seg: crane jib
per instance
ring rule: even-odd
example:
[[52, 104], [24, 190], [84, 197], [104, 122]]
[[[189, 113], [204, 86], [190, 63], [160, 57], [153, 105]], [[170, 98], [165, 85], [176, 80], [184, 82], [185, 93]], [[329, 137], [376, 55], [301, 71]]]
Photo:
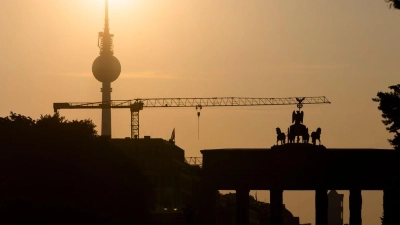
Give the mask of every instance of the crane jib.
[[53, 108], [55, 113], [62, 109], [89, 109], [118, 108], [126, 108], [131, 110], [131, 138], [139, 138], [139, 111], [146, 107], [192, 107], [199, 109], [203, 107], [224, 107], [228, 106], [232, 107], [239, 106], [241, 107], [246, 106], [257, 106], [280, 105], [296, 105], [299, 109], [306, 104], [330, 104], [331, 102], [324, 96], [319, 96], [315, 97], [297, 97], [275, 98], [257, 98], [235, 97], [223, 97], [201, 98], [140, 98], [128, 100], [115, 100], [104, 102], [75, 102], [53, 103]]

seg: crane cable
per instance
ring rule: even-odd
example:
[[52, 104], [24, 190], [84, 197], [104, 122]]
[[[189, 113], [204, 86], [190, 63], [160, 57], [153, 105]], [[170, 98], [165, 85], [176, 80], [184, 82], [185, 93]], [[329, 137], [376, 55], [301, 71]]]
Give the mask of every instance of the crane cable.
[[198, 141], [199, 139], [199, 122], [200, 112], [202, 108], [202, 106], [200, 105], [196, 105], [196, 109], [198, 118]]

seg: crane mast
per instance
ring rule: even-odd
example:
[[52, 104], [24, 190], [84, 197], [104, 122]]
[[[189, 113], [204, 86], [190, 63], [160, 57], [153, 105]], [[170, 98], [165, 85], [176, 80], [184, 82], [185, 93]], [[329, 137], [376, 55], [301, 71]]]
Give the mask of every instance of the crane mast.
[[[324, 96], [319, 96], [315, 97], [297, 97], [275, 98], [257, 98], [235, 97], [223, 97], [201, 98], [140, 98], [128, 100], [114, 100], [106, 102], [77, 102], [57, 103], [53, 103], [54, 113], [61, 109], [101, 109], [105, 107], [118, 108], [129, 108], [131, 112], [131, 138], [139, 138], [139, 112], [145, 107], [161, 107], [165, 108], [172, 107], [192, 107], [200, 110], [203, 107], [226, 107], [257, 106], [280, 105], [296, 105], [300, 108], [305, 104], [330, 104], [331, 102]], [[200, 116], [198, 111], [198, 116]]]

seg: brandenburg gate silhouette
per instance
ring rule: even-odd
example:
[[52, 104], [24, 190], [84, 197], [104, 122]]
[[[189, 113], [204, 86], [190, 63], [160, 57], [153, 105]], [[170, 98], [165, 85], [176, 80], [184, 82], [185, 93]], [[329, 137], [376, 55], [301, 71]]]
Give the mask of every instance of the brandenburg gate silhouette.
[[305, 139], [301, 144], [297, 138], [297, 143], [293, 142], [274, 146], [269, 149], [224, 149], [202, 150], [203, 159], [202, 168], [202, 190], [200, 212], [201, 224], [216, 225], [216, 209], [218, 190], [236, 190], [236, 200], [237, 204], [236, 215], [236, 225], [249, 225], [249, 190], [270, 190], [270, 225], [282, 225], [283, 190], [315, 190], [315, 225], [328, 225], [328, 190], [349, 190], [350, 225], [362, 225], [362, 190], [383, 190], [384, 195], [383, 199], [384, 217], [389, 220], [397, 216], [389, 202], [394, 199], [397, 193], [393, 187], [395, 177], [397, 158], [396, 151], [385, 149], [329, 149], [317, 144], [309, 144]]

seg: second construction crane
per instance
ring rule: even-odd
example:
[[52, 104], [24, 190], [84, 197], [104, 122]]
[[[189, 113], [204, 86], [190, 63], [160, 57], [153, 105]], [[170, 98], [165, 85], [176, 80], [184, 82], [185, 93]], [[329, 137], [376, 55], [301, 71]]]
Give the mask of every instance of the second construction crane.
[[[194, 98], [141, 98], [129, 100], [115, 100], [104, 102], [81, 102], [59, 103], [53, 103], [54, 113], [61, 109], [93, 109], [116, 108], [129, 108], [131, 113], [131, 138], [139, 138], [139, 112], [145, 107], [160, 107], [164, 108], [169, 107], [192, 107], [198, 110], [202, 109], [204, 107], [224, 107], [228, 106], [232, 107], [247, 106], [287, 105], [297, 105], [298, 108], [301, 108], [303, 104], [328, 104], [331, 102], [324, 96], [320, 96], [316, 97], [298, 97], [276, 98], [255, 98], [233, 97]], [[200, 116], [200, 112], [198, 111], [198, 116]]]

